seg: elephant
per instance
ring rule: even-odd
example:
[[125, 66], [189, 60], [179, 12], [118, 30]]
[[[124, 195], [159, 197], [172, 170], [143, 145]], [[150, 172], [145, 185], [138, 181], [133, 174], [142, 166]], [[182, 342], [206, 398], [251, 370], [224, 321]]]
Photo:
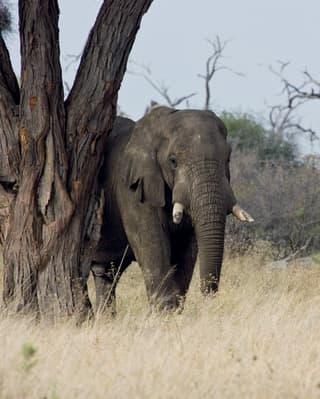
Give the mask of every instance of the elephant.
[[204, 295], [217, 292], [224, 250], [224, 237], [226, 216], [231, 213], [241, 220], [250, 222], [254, 219], [237, 204], [230, 183], [229, 164], [231, 149], [226, 139], [227, 133], [226, 127], [216, 114], [211, 111], [195, 110], [181, 110], [160, 106], [151, 111], [137, 122], [121, 117], [117, 117], [112, 131], [107, 140], [105, 159], [99, 178], [105, 197], [101, 235], [91, 266], [95, 284], [97, 309], [115, 312], [115, 295], [116, 285], [121, 275], [131, 262], [136, 260], [142, 270], [148, 299], [152, 309], [174, 311], [182, 308], [198, 256], [200, 264], [200, 288]]

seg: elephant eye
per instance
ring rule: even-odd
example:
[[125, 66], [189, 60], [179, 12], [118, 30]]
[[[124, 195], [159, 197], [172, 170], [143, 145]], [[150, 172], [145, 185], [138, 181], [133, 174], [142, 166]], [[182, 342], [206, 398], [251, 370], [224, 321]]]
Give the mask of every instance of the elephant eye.
[[176, 169], [177, 167], [177, 160], [175, 155], [171, 154], [168, 159], [169, 160], [170, 166], [172, 169]]

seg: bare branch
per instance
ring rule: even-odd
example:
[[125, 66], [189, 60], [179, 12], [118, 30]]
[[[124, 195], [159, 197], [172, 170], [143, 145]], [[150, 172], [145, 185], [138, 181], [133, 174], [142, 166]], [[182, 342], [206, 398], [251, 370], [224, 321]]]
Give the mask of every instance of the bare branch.
[[[118, 91], [126, 68], [127, 60], [143, 15], [148, 9], [153, 0], [138, 0], [134, 2], [127, 0], [104, 0], [94, 25], [90, 33], [81, 58], [75, 81], [66, 102], [68, 117], [67, 126], [68, 144], [68, 150], [73, 152], [72, 158], [76, 160], [81, 152], [87, 160], [83, 164], [84, 170], [95, 152], [96, 144], [102, 137], [106, 138], [108, 133], [111, 129], [113, 119], [109, 116], [115, 114], [116, 106], [116, 95]], [[71, 176], [75, 180], [81, 179], [84, 174], [82, 167], [77, 170], [82, 176]], [[112, 57], [114, 53], [122, 56]], [[108, 38], [102, 42], [101, 37]]]
[[[77, 55], [71, 54], [67, 54], [64, 58], [67, 63], [64, 68], [64, 72], [67, 73], [70, 67], [74, 65], [75, 66], [79, 61], [82, 55], [82, 52]], [[65, 95], [67, 96], [70, 92], [71, 88], [69, 84], [65, 79], [63, 82]]]
[[279, 66], [279, 70], [274, 69], [271, 65], [268, 69], [279, 78], [282, 85], [281, 94], [285, 96], [285, 103], [272, 106], [269, 115], [269, 119], [272, 129], [280, 134], [297, 133], [301, 133], [308, 134], [311, 141], [317, 139], [317, 132], [311, 128], [304, 127], [298, 119], [297, 121], [297, 111], [305, 104], [311, 100], [320, 100], [320, 82], [313, 77], [307, 70], [303, 72], [304, 79], [299, 85], [293, 84], [285, 75], [287, 68], [290, 64], [289, 62], [278, 61]]
[[171, 107], [175, 107], [187, 100], [196, 95], [198, 93], [191, 93], [187, 95], [173, 99], [169, 93], [170, 88], [164, 84], [159, 84], [155, 82], [152, 78], [152, 73], [150, 68], [145, 65], [136, 63], [137, 62], [131, 62], [131, 64], [137, 66], [141, 71], [128, 70], [127, 72], [133, 75], [141, 77], [165, 100], [166, 104]]
[[320, 81], [316, 80], [315, 81], [315, 77], [314, 79], [307, 70], [303, 72], [305, 75], [309, 80], [309, 82], [319, 87], [317, 88], [320, 89]]
[[[210, 109], [211, 91], [210, 84], [216, 73], [222, 70], [227, 70], [238, 76], [244, 76], [244, 74], [235, 71], [231, 68], [222, 64], [223, 54], [224, 51], [229, 42], [228, 40], [222, 42], [219, 36], [216, 36], [214, 40], [208, 39], [207, 40], [213, 50], [206, 61], [204, 74], [198, 74], [198, 76], [205, 81], [205, 100], [204, 109]], [[191, 93], [174, 99], [169, 93], [170, 87], [162, 83], [158, 83], [153, 79], [151, 70], [148, 66], [131, 61], [131, 64], [139, 70], [133, 69], [126, 71], [129, 73], [143, 78], [165, 101], [165, 103], [171, 107], [175, 107], [184, 102], [189, 106], [188, 100], [197, 94], [196, 92]]]
[[307, 250], [312, 241], [313, 237], [308, 237], [308, 238], [304, 244], [294, 252], [286, 257], [287, 258], [282, 259], [281, 261], [289, 262], [293, 260], [300, 254]]
[[70, 60], [69, 61], [65, 67], [64, 70], [67, 72], [70, 67], [75, 64], [79, 61], [82, 55], [82, 51], [81, 53], [77, 55], [71, 54], [67, 54], [66, 59]]
[[211, 45], [212, 51], [211, 55], [207, 58], [206, 63], [205, 72], [204, 74], [200, 74], [197, 76], [204, 80], [205, 84], [205, 100], [204, 109], [208, 110], [210, 107], [211, 95], [211, 91], [210, 84], [215, 74], [219, 71], [223, 70], [227, 70], [239, 76], [244, 76], [243, 74], [235, 71], [231, 68], [221, 64], [223, 58], [223, 53], [226, 47], [230, 41], [229, 40], [221, 41], [220, 37], [217, 35], [214, 40], [207, 39], [207, 42]]

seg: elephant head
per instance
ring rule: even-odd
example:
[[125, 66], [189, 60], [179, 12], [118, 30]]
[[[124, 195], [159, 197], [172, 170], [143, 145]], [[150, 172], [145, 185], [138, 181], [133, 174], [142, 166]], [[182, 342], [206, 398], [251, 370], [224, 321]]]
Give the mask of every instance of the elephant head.
[[[231, 149], [226, 139], [227, 131], [222, 121], [212, 111], [188, 110], [179, 111], [165, 107], [157, 107], [137, 123], [126, 147], [127, 172], [125, 179], [126, 183], [135, 194], [138, 200], [153, 207], [163, 207], [172, 206], [172, 219], [175, 224], [179, 224], [186, 213], [194, 228], [197, 242], [200, 265], [200, 273], [201, 289], [203, 293], [213, 292], [217, 290], [223, 256], [225, 223], [227, 214], [232, 212], [241, 220], [253, 221], [251, 217], [237, 205], [230, 183], [229, 164]], [[168, 199], [168, 192], [171, 204], [165, 204]]]

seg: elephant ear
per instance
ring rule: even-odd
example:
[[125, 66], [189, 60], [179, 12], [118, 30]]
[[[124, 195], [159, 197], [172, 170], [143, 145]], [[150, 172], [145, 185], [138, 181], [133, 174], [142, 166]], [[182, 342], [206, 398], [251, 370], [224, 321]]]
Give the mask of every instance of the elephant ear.
[[125, 179], [125, 183], [129, 189], [135, 193], [136, 199], [142, 203], [148, 204], [154, 207], [164, 207], [165, 203], [165, 185], [160, 168], [157, 163], [156, 154], [148, 154], [143, 151], [133, 151], [130, 149], [127, 153], [128, 158], [126, 178]]
[[160, 107], [164, 109], [159, 109], [152, 111], [138, 122], [133, 130], [131, 137], [126, 147], [124, 157], [126, 165], [125, 182], [128, 188], [134, 192], [137, 200], [155, 207], [165, 207], [165, 185], [160, 166], [157, 159], [157, 153], [162, 137], [160, 132], [157, 132], [159, 122], [159, 118], [164, 113], [172, 112], [170, 108]]

